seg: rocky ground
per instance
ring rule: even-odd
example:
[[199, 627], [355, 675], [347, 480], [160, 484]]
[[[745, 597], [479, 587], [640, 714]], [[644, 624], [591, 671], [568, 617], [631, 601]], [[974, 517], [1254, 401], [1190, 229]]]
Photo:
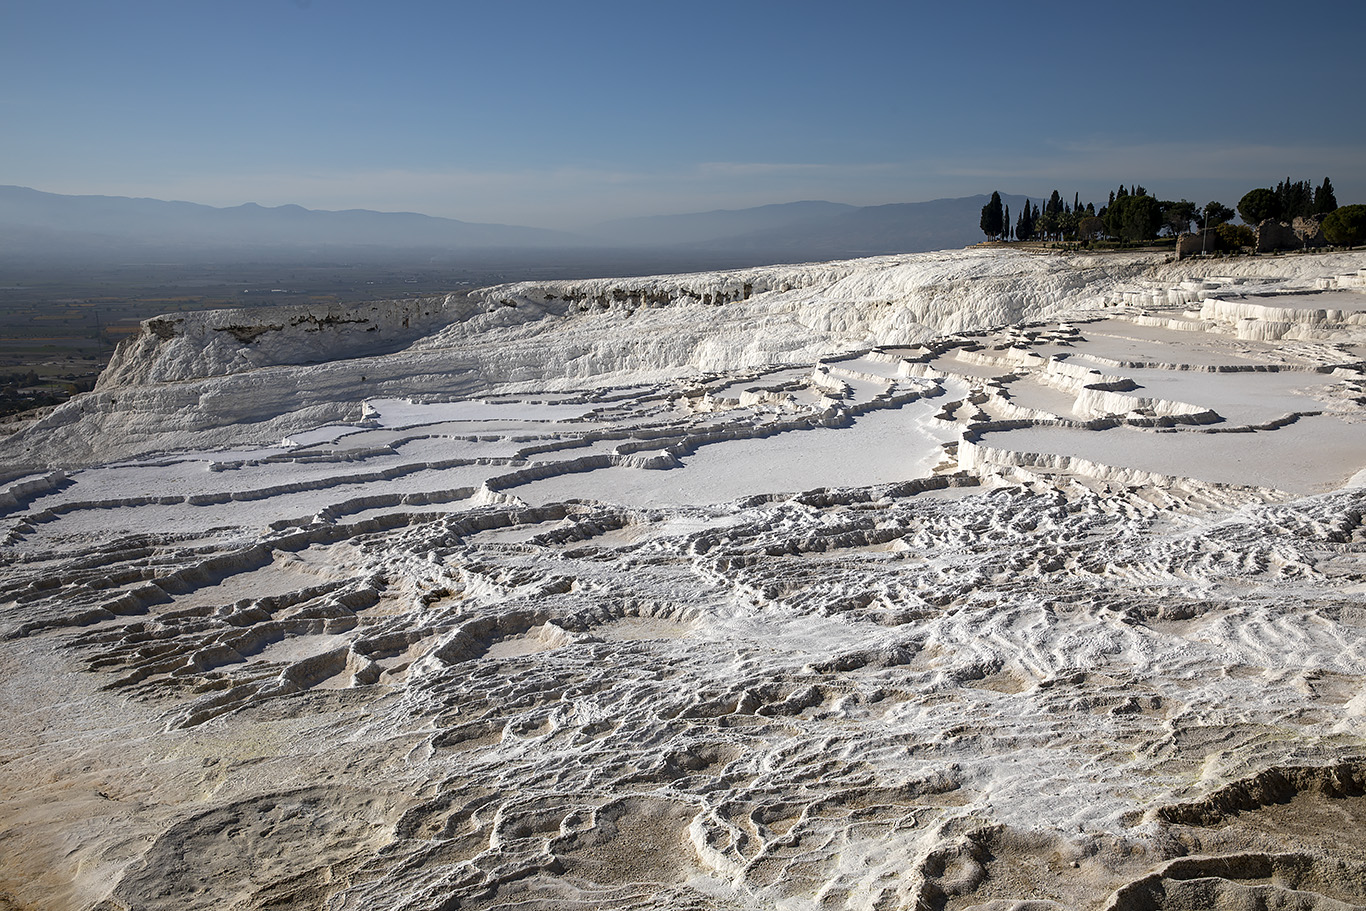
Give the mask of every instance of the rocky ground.
[[230, 311], [148, 323], [91, 392], [0, 444], [9, 471], [0, 494], [0, 909], [439, 908], [1344, 908], [1366, 904], [1366, 639], [1366, 297], [1361, 253], [1169, 264], [1142, 255], [1090, 258], [975, 251], [692, 276], [526, 284], [443, 298], [246, 317]]

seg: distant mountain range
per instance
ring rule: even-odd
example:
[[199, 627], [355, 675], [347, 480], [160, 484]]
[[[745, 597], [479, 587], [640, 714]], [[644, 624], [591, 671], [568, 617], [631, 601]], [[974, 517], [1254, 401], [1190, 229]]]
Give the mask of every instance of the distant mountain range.
[[290, 247], [319, 248], [323, 245], [442, 248], [535, 247], [570, 246], [582, 243], [568, 234], [542, 229], [471, 223], [413, 213], [385, 213], [366, 210], [329, 211], [311, 210], [294, 205], [264, 207], [251, 203], [229, 208], [143, 198], [58, 195], [16, 186], [0, 186], [0, 241], [9, 241], [16, 232], [39, 231], [43, 244], [64, 242], [91, 249], [139, 247], [180, 249], [193, 248]]
[[[0, 259], [103, 259], [167, 254], [207, 257], [264, 254], [310, 259], [345, 256], [359, 252], [453, 253], [487, 251], [557, 251], [571, 256], [573, 252], [666, 250], [705, 259], [708, 252], [768, 261], [803, 261], [963, 247], [983, 239], [977, 223], [987, 195], [923, 202], [860, 207], [820, 201], [807, 201], [742, 209], [612, 220], [575, 232], [467, 222], [412, 213], [389, 213], [366, 210], [322, 211], [292, 205], [265, 207], [250, 203], [228, 208], [141, 198], [59, 195], [16, 186], [0, 186]], [[1017, 211], [1025, 197], [1002, 196], [1003, 201]]]

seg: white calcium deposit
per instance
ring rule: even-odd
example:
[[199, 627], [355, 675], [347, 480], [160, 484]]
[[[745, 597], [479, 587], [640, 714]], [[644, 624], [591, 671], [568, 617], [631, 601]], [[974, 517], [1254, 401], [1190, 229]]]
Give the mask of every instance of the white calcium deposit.
[[14, 909], [947, 909], [1342, 908], [1366, 905], [1366, 618], [1366, 253], [1166, 261], [1148, 254], [1050, 255], [973, 250], [691, 275], [522, 283], [409, 302], [185, 314], [152, 319], [116, 355], [96, 388], [0, 440], [0, 909]]

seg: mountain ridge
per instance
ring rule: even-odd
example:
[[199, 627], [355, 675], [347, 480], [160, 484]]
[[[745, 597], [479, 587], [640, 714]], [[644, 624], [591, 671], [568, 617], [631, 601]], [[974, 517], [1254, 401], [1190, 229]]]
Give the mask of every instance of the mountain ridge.
[[[987, 195], [865, 206], [809, 200], [744, 208], [634, 217], [600, 222], [575, 231], [465, 221], [413, 212], [383, 212], [365, 209], [319, 210], [292, 204], [271, 207], [252, 202], [230, 207], [144, 197], [56, 194], [25, 187], [0, 184], [0, 255], [70, 257], [143, 254], [158, 250], [220, 254], [267, 250], [307, 257], [341, 249], [474, 251], [507, 250], [535, 251], [670, 250], [701, 254], [737, 253], [788, 260], [830, 259], [964, 247], [982, 239], [976, 222]], [[1019, 209], [1026, 196], [1004, 195], [1003, 202]]]
[[25, 187], [0, 186], [0, 230], [31, 229], [91, 235], [109, 235], [139, 245], [197, 246], [279, 244], [299, 245], [342, 244], [393, 246], [528, 247], [573, 246], [579, 242], [572, 235], [548, 229], [469, 222], [410, 212], [379, 212], [365, 209], [313, 210], [292, 203], [272, 208], [251, 202], [232, 207], [216, 207], [184, 201], [168, 201], [145, 197], [77, 196], [48, 193]]

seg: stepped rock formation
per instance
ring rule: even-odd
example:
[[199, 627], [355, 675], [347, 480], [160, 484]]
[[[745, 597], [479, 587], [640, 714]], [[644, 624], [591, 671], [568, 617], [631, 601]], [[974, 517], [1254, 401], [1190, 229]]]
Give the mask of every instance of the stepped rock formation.
[[976, 250], [691, 275], [511, 284], [458, 295], [337, 308], [224, 311], [154, 319], [120, 349], [97, 387], [0, 441], [0, 909], [313, 908], [1007, 909], [1348, 908], [1366, 899], [1366, 405], [1366, 254], [1165, 262], [1147, 255], [1077, 256]]

